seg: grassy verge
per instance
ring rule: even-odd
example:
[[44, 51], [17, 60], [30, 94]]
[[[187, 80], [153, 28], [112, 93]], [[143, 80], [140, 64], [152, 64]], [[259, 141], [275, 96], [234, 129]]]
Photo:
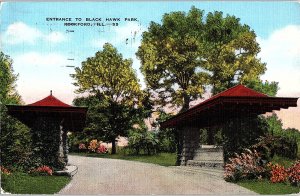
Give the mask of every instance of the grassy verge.
[[246, 180], [238, 182], [237, 184], [248, 189], [260, 194], [271, 194], [275, 195], [280, 194], [286, 194], [299, 193], [300, 189], [299, 187], [291, 186], [289, 184], [281, 183], [272, 183], [267, 179], [265, 179], [260, 181], [256, 180]]
[[161, 153], [153, 155], [137, 155], [125, 154], [121, 153], [112, 155], [110, 154], [105, 154], [87, 153], [70, 153], [70, 155], [75, 155], [93, 157], [103, 158], [120, 159], [125, 160], [138, 161], [142, 162], [149, 163], [157, 164], [163, 166], [174, 166], [176, 162], [176, 154], [174, 153]]
[[29, 174], [16, 172], [9, 175], [1, 175], [1, 185], [4, 190], [4, 191], [16, 194], [53, 194], [59, 192], [65, 185], [69, 183], [70, 179], [69, 177], [63, 176], [30, 176]]

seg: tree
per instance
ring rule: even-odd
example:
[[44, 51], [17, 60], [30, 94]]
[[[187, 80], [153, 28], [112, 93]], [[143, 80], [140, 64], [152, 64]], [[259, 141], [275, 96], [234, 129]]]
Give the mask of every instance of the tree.
[[13, 73], [12, 60], [9, 56], [5, 55], [1, 50], [0, 53], [0, 100], [0, 104], [14, 104], [21, 103], [21, 98], [19, 94], [17, 92], [15, 88], [16, 86], [16, 82], [18, 75]]
[[279, 89], [278, 84], [278, 82], [270, 82], [266, 81], [264, 82], [260, 80], [249, 80], [251, 81], [247, 81], [245, 85], [248, 87], [257, 91], [265, 94], [269, 96], [276, 96], [277, 93]]
[[203, 39], [205, 49], [203, 55], [204, 62], [203, 67], [211, 73], [210, 81], [209, 82], [212, 87], [212, 93], [216, 94], [233, 86], [239, 83], [244, 84], [248, 81], [253, 80], [259, 80], [260, 75], [264, 73], [266, 69], [266, 65], [256, 56], [260, 51], [260, 47], [256, 40], [256, 33], [247, 25], [240, 23], [240, 19], [233, 16], [228, 15], [224, 18], [222, 12], [215, 11], [215, 12], [207, 14], [206, 21], [204, 26]]
[[[116, 153], [115, 139], [119, 136], [125, 136], [128, 126], [132, 125], [128, 120], [131, 111], [139, 106], [142, 93], [136, 74], [132, 67], [132, 59], [124, 59], [111, 44], [107, 43], [103, 45], [103, 50], [96, 52], [95, 56], [87, 58], [87, 60], [83, 62], [81, 68], [77, 67], [75, 69], [75, 74], [71, 76], [77, 81], [73, 84], [79, 88], [75, 91], [78, 93], [88, 93], [88, 94], [96, 97], [100, 101], [104, 99], [107, 100], [107, 113], [105, 114], [108, 120], [108, 126], [104, 128], [106, 131], [106, 138], [112, 142], [112, 154]], [[124, 119], [124, 113], [127, 113], [126, 119]]]
[[208, 77], [207, 73], [201, 71], [202, 69], [201, 63], [202, 43], [198, 41], [201, 39], [201, 32], [204, 31], [203, 16], [203, 12], [193, 7], [187, 14], [183, 12], [174, 12], [163, 15], [162, 24], [151, 22], [148, 31], [144, 32], [142, 36], [142, 42], [136, 54], [141, 61], [141, 70], [145, 77], [146, 85], [156, 93], [160, 99], [159, 104], [164, 105], [170, 103], [174, 106], [182, 106], [182, 111], [187, 110], [191, 101], [200, 97], [204, 91], [204, 86]]
[[25, 165], [29, 157], [29, 153], [31, 150], [31, 137], [29, 129], [24, 125], [17, 120], [11, 117], [7, 113], [7, 109], [4, 104], [21, 104], [21, 98], [15, 88], [16, 86], [17, 74], [14, 74], [12, 63], [13, 63], [11, 58], [0, 51], [0, 115], [0, 131], [1, 135], [0, 140], [0, 145], [1, 153], [0, 151], [1, 159], [1, 165], [8, 167], [21, 167]]
[[232, 86], [238, 83], [244, 83], [249, 80], [256, 79], [265, 72], [265, 64], [260, 62], [257, 55], [260, 50], [254, 31], [249, 26], [241, 24], [238, 18], [228, 15], [224, 18], [222, 12], [209, 13], [204, 18], [204, 11], [193, 7], [188, 13], [182, 12], [172, 12], [163, 16], [162, 25], [151, 21], [148, 31], [144, 32], [142, 36], [142, 42], [136, 54], [141, 61], [141, 70], [145, 77], [146, 85], [154, 91], [158, 96], [163, 106], [170, 103], [174, 106], [182, 106], [181, 112], [187, 110], [190, 102], [202, 96], [207, 85], [212, 86], [212, 93], [215, 94]]

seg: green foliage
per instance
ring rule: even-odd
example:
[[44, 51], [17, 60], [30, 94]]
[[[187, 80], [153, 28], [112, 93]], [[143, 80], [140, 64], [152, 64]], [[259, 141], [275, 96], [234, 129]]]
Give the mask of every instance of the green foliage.
[[1, 164], [11, 169], [23, 169], [29, 159], [31, 148], [31, 136], [29, 128], [24, 125], [17, 120], [7, 115], [5, 106], [0, 105], [1, 109], [0, 113], [1, 133], [0, 143], [1, 151]]
[[33, 153], [30, 160], [28, 164], [29, 169], [32, 169], [38, 166], [47, 165], [56, 169], [63, 169], [65, 165], [62, 160], [59, 159], [59, 155], [60, 135], [61, 130], [60, 129], [60, 119], [53, 117], [41, 117], [37, 118], [31, 131], [32, 133], [32, 149]]
[[210, 82], [213, 88], [211, 93], [216, 94], [227, 89], [238, 83], [242, 83], [243, 84], [251, 80], [258, 80], [260, 75], [264, 73], [266, 69], [266, 65], [260, 61], [257, 55], [260, 51], [260, 47], [256, 40], [256, 33], [247, 25], [240, 23], [240, 19], [233, 16], [227, 15], [224, 17], [222, 12], [215, 11], [215, 12], [207, 14], [203, 34], [204, 34], [203, 39], [205, 49], [203, 55], [204, 60], [203, 67], [211, 73]]
[[141, 70], [145, 77], [147, 86], [156, 93], [157, 93], [160, 99], [158, 103], [164, 105], [168, 103], [178, 106], [183, 106], [184, 110], [188, 109], [190, 101], [199, 98], [203, 93], [208, 75], [204, 72], [200, 71], [202, 67], [200, 57], [202, 48], [202, 44], [199, 40], [201, 35], [200, 33], [204, 30], [204, 25], [202, 21], [203, 11], [197, 9], [193, 7], [188, 13], [180, 12], [174, 12], [164, 15], [162, 21], [162, 25], [151, 21], [148, 31], [144, 32], [142, 36], [142, 42], [136, 54], [141, 61]]
[[225, 160], [227, 160], [235, 154], [233, 153], [240, 153], [246, 148], [248, 148], [257, 143], [257, 139], [261, 136], [265, 135], [267, 132], [267, 123], [260, 117], [252, 116], [248, 116], [250, 117], [239, 118], [233, 119], [229, 121], [224, 125], [222, 129], [223, 133], [223, 142], [224, 156]]
[[3, 189], [7, 192], [9, 192], [15, 194], [53, 194], [58, 192], [69, 183], [71, 179], [69, 177], [63, 176], [32, 176], [28, 174], [15, 172], [8, 176], [2, 175], [1, 173], [1, 185]]
[[135, 153], [138, 155], [142, 149], [145, 153], [146, 151], [148, 155], [156, 153], [156, 152], [159, 147], [159, 141], [157, 137], [157, 134], [152, 131], [148, 131], [147, 127], [143, 124], [138, 128], [131, 130], [128, 137], [128, 147], [135, 150]]
[[141, 61], [141, 70], [145, 77], [147, 87], [149, 87], [154, 95], [159, 98], [157, 103], [164, 105], [170, 103], [174, 106], [181, 106], [183, 111], [188, 109], [190, 101], [200, 98], [205, 91], [205, 85], [211, 85], [213, 95], [238, 83], [245, 83], [252, 80], [258, 80], [260, 75], [266, 70], [266, 66], [256, 57], [260, 50], [254, 31], [248, 26], [240, 23], [240, 19], [233, 16], [228, 16], [224, 17], [222, 12], [211, 12], [204, 16], [204, 11], [196, 8], [192, 7], [188, 13], [182, 12], [172, 12], [163, 15], [161, 24], [152, 21], [147, 31], [142, 34], [142, 42], [136, 54]]
[[272, 158], [275, 154], [286, 157], [291, 159], [295, 159], [297, 157], [298, 151], [298, 147], [300, 144], [300, 132], [296, 129], [293, 128], [283, 129], [282, 126], [283, 125], [281, 121], [275, 113], [274, 112], [271, 116], [263, 117], [262, 116], [262, 120], [266, 123], [267, 123], [268, 133], [269, 134], [264, 137], [260, 138], [257, 147], [261, 148], [261, 149], [264, 153], [267, 159], [268, 159]]
[[289, 137], [283, 136], [275, 136], [268, 134], [268, 135], [260, 137], [257, 144], [256, 143], [253, 147], [257, 149], [263, 154], [265, 159], [269, 160], [274, 157], [275, 154], [279, 156], [286, 157], [292, 159], [298, 158], [297, 157], [298, 149], [297, 142], [296, 138]]
[[271, 82], [265, 81], [265, 82], [258, 80], [249, 80], [251, 81], [247, 81], [245, 84], [247, 87], [259, 92], [263, 93], [269, 96], [273, 96], [272, 97], [276, 96], [278, 89], [279, 91], [278, 82]]
[[159, 110], [159, 111], [155, 113], [156, 115], [157, 113], [158, 117], [155, 122], [154, 120], [153, 126], [155, 127], [157, 135], [157, 138], [159, 142], [159, 151], [164, 152], [169, 152], [173, 153], [176, 152], [176, 142], [175, 135], [176, 133], [174, 129], [170, 128], [164, 129], [160, 129], [160, 123], [172, 117], [172, 115], [167, 113], [162, 110]]
[[110, 104], [108, 100], [103, 96], [100, 100], [95, 96], [88, 96], [74, 99], [73, 104], [79, 106], [88, 106], [86, 125], [82, 133], [74, 133], [69, 137], [72, 148], [77, 151], [79, 143], [87, 143], [90, 139], [95, 139], [107, 142], [115, 141], [115, 138], [119, 136], [127, 136], [129, 131], [135, 123], [139, 120], [138, 118], [140, 114], [140, 108], [131, 107], [127, 105], [114, 103]]
[[76, 81], [74, 85], [78, 87], [76, 92], [81, 93], [88, 93], [91, 95], [97, 96], [100, 101], [103, 97], [108, 100], [109, 104], [114, 103], [133, 105], [137, 103], [141, 94], [140, 86], [135, 72], [132, 67], [132, 59], [123, 59], [122, 55], [118, 53], [116, 48], [114, 48], [111, 44], [107, 43], [103, 45], [103, 50], [96, 52], [95, 56], [87, 58], [87, 60], [82, 62], [81, 68], [77, 67], [75, 69], [75, 74], [71, 75]]
[[15, 89], [16, 85], [15, 83], [17, 79], [18, 75], [13, 73], [12, 60], [9, 56], [5, 55], [1, 50], [0, 53], [0, 100], [0, 104], [17, 104], [21, 102], [21, 98], [20, 96]]
[[30, 153], [31, 149], [31, 139], [30, 130], [24, 125], [17, 120], [11, 117], [7, 113], [7, 109], [4, 104], [21, 104], [21, 99], [19, 95], [15, 89], [15, 83], [17, 79], [17, 75], [13, 73], [12, 60], [6, 55], [2, 52], [0, 52], [0, 116], [0, 145], [1, 153], [0, 151], [1, 159], [1, 164], [11, 169], [13, 168], [16, 169], [16, 168], [23, 169], [24, 166], [29, 158]]
[[[132, 125], [132, 117], [136, 110], [141, 104], [141, 98], [143, 94], [140, 88], [136, 74], [132, 67], [132, 59], [124, 59], [111, 44], [107, 43], [103, 45], [103, 50], [96, 53], [94, 57], [89, 57], [86, 61], [82, 62], [81, 68], [77, 67], [75, 69], [75, 74], [71, 75], [76, 81], [74, 85], [78, 87], [77, 92], [80, 93], [88, 93], [88, 95], [93, 97], [87, 101], [97, 102], [94, 108], [90, 102], [89, 113], [91, 121], [89, 128], [93, 132], [100, 131], [96, 138], [103, 134], [105, 139], [112, 141], [112, 153], [116, 153], [115, 140], [116, 136], [126, 136], [128, 130]], [[103, 123], [100, 128], [100, 122]]]

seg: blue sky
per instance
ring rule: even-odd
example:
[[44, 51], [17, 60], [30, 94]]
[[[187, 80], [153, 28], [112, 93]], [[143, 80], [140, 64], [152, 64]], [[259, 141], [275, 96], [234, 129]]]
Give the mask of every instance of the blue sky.
[[[139, 61], [135, 58], [135, 53], [140, 43], [141, 33], [146, 30], [150, 21], [160, 22], [163, 14], [173, 11], [188, 11], [193, 4], [207, 13], [213, 11], [221, 11], [225, 14], [234, 15], [241, 19], [241, 23], [247, 24], [255, 31], [262, 50], [259, 56], [267, 65], [267, 72], [261, 79], [272, 81], [278, 81], [280, 85], [279, 96], [300, 96], [300, 19], [300, 3], [294, 2], [235, 2], [205, 2], [201, 1], [171, 2], [75, 2], [71, 3], [61, 2], [33, 2], [1, 3], [1, 30], [1, 49], [13, 59], [15, 72], [19, 74], [17, 89], [27, 104], [47, 96], [52, 89], [55, 96], [70, 104], [75, 96], [73, 82], [69, 75], [74, 69], [65, 67], [66, 65], [79, 66], [82, 61], [91, 56], [97, 51], [102, 49], [102, 45], [107, 42], [114, 44], [124, 57], [134, 59], [133, 67], [137, 72], [141, 85], [144, 86], [143, 78], [139, 70]], [[54, 17], [63, 18], [77, 18], [101, 18], [105, 23], [105, 18], [120, 18], [119, 26], [91, 27], [65, 27], [62, 22], [50, 22], [45, 19]], [[138, 22], [125, 22], [124, 17], [137, 18]], [[73, 29], [74, 33], [66, 32]]]

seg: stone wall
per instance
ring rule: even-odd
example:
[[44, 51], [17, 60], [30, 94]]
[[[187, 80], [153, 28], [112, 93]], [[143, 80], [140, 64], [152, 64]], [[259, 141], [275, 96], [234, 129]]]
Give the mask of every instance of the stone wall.
[[180, 129], [182, 137], [182, 151], [180, 154], [180, 165], [186, 165], [186, 164], [188, 160], [192, 160], [194, 156], [196, 151], [199, 147], [200, 143], [200, 135], [199, 128], [195, 127], [185, 127]]

